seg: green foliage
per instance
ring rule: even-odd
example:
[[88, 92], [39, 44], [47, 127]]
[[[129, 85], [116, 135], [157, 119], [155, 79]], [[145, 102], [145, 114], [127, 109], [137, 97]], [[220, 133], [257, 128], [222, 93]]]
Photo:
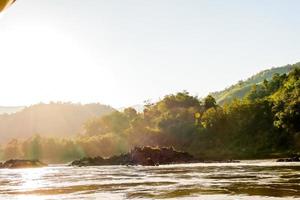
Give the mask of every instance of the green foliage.
[[283, 77], [283, 85], [278, 91], [274, 93], [271, 97], [274, 103], [273, 111], [275, 114], [275, 119], [274, 123], [277, 127], [285, 130], [286, 132], [294, 134], [299, 134], [300, 130], [300, 67], [291, 72], [287, 77]]
[[204, 108], [207, 110], [211, 108], [215, 108], [217, 106], [216, 101], [214, 97], [210, 95], [208, 95], [204, 100]]
[[41, 157], [42, 152], [41, 147], [41, 137], [38, 135], [37, 135], [25, 141], [22, 145], [23, 152], [25, 153], [25, 157], [29, 159], [36, 160], [40, 159]]

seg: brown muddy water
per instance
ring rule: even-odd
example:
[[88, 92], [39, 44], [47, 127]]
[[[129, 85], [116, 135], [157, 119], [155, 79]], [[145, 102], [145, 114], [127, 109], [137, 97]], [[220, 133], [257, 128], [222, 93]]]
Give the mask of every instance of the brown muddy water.
[[244, 161], [240, 163], [214, 164], [191, 164], [158, 166], [160, 167], [124, 166], [72, 167], [64, 165], [52, 165], [48, 167], [37, 169], [0, 169], [0, 199], [32, 200], [57, 199], [137, 199], [193, 199], [216, 200], [242, 200], [247, 199], [262, 200], [277, 200], [300, 199], [300, 163], [278, 163], [268, 160], [266, 161]]

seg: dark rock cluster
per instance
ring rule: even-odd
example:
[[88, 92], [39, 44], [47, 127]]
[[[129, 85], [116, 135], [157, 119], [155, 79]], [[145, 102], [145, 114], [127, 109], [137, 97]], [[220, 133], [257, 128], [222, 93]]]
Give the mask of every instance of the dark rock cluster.
[[0, 163], [0, 168], [8, 168], [12, 169], [21, 168], [32, 168], [43, 167], [47, 166], [47, 165], [43, 163], [38, 160], [9, 160], [3, 163]]
[[71, 164], [73, 166], [90, 166], [113, 165], [133, 165], [154, 166], [166, 164], [171, 164], [192, 163], [199, 162], [199, 160], [195, 159], [193, 156], [186, 152], [182, 152], [174, 150], [174, 148], [170, 147], [162, 148], [140, 147], [136, 147], [128, 153], [117, 156], [113, 156], [109, 158], [96, 157], [94, 158], [87, 157], [82, 159], [73, 161]]
[[294, 156], [290, 158], [282, 158], [277, 160], [277, 162], [300, 162], [300, 156]]

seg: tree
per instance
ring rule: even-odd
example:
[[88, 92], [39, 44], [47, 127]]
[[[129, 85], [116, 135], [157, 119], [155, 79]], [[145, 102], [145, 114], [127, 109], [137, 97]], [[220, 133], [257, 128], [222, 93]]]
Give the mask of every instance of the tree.
[[22, 157], [21, 148], [20, 150], [19, 140], [17, 139], [12, 139], [5, 147], [3, 151], [4, 155], [4, 159], [15, 159], [20, 158]]
[[[275, 114], [275, 119], [274, 123], [276, 127], [281, 128], [285, 130], [290, 133], [296, 133], [300, 132], [300, 75], [300, 68], [296, 68], [286, 77], [283, 78], [283, 82], [282, 86], [272, 97], [274, 103], [273, 110]], [[276, 78], [279, 79], [281, 78]]]
[[24, 158], [29, 159], [37, 160], [41, 158], [42, 156], [42, 150], [41, 137], [38, 135], [36, 135], [31, 138], [30, 138], [23, 142], [20, 146], [22, 146], [22, 149], [24, 153]]
[[123, 111], [126, 116], [130, 119], [132, 119], [136, 118], [138, 114], [137, 113], [137, 112], [134, 108], [130, 107], [125, 109], [123, 110], [125, 111]]
[[208, 95], [204, 100], [204, 104], [205, 110], [207, 110], [211, 108], [215, 108], [217, 106], [216, 101], [214, 97], [210, 95]]

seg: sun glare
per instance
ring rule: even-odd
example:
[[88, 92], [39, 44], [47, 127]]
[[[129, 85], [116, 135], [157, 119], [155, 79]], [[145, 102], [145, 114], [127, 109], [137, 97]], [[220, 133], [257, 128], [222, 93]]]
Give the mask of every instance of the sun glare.
[[[98, 96], [95, 97], [95, 92], [92, 86], [97, 85], [98, 91], [107, 93], [115, 89], [116, 83], [113, 73], [107, 68], [105, 68], [106, 63], [101, 63], [91, 57], [91, 53], [78, 41], [74, 39], [71, 35], [51, 27], [44, 26], [40, 24], [35, 24], [29, 25], [25, 25], [19, 24], [18, 26], [1, 28], [0, 37], [1, 49], [0, 47], [1, 65], [6, 67], [0, 70], [6, 76], [1, 76], [0, 83], [1, 91], [8, 95], [1, 101], [8, 105], [12, 105], [29, 104], [41, 102], [57, 101], [92, 102], [105, 100]], [[8, 84], [10, 87], [3, 87]], [[22, 98], [22, 102], [17, 101]]]

